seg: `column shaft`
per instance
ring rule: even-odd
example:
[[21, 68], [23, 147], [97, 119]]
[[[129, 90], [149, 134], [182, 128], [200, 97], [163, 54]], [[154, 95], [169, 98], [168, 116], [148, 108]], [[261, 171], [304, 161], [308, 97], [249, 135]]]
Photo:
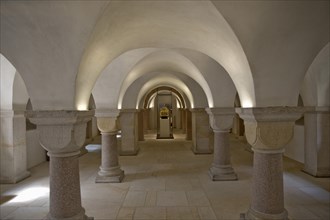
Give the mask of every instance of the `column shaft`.
[[253, 180], [252, 187], [252, 194], [251, 205], [250, 209], [247, 214], [248, 219], [287, 219], [287, 212], [284, 208], [283, 176], [282, 157], [282, 153], [270, 153], [256, 152], [255, 150], [254, 155]]
[[211, 167], [209, 173], [210, 176], [213, 181], [236, 180], [238, 180], [237, 175], [232, 167], [230, 157], [230, 148], [229, 131], [214, 131], [214, 159]]
[[72, 156], [66, 156], [62, 157], [55, 155], [50, 154], [50, 210], [47, 219], [87, 219], [84, 208], [82, 208], [81, 203], [80, 181], [79, 172], [79, 165], [78, 156], [79, 152], [78, 152]]
[[124, 171], [120, 169], [120, 167], [118, 157], [118, 153], [117, 140], [116, 136], [117, 132], [102, 132], [102, 147], [101, 166], [95, 181], [97, 183], [121, 182], [124, 177]]

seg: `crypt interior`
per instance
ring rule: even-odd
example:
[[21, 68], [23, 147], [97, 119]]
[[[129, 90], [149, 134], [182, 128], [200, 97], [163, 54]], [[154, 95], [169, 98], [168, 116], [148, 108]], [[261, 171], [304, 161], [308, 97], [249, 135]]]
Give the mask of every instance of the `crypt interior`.
[[260, 219], [330, 219], [330, 109], [329, 0], [282, 1], [278, 0], [248, 1], [203, 0], [185, 1], [159, 0], [149, 1], [145, 0], [9, 1], [0, 1], [1, 11], [0, 54], [1, 58], [0, 99], [1, 108], [0, 219], [105, 219], [175, 220], [186, 219]]

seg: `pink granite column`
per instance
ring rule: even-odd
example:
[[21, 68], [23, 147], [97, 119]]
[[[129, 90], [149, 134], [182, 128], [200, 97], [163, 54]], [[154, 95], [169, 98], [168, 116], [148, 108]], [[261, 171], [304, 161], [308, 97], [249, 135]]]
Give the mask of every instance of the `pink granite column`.
[[55, 219], [68, 220], [74, 219], [78, 220], [93, 219], [86, 216], [85, 211], [81, 204], [80, 180], [79, 175], [79, 162], [78, 157], [80, 153], [80, 147], [85, 143], [86, 123], [90, 120], [94, 113], [93, 111], [64, 111], [35, 111], [27, 112], [27, 116], [29, 117], [31, 122], [37, 125], [40, 144], [49, 152], [50, 160], [50, 205], [47, 219], [51, 220]]
[[96, 183], [118, 183], [122, 181], [124, 177], [124, 171], [120, 169], [117, 141], [117, 118], [119, 114], [119, 110], [114, 109], [110, 110], [96, 110], [97, 120], [97, 124], [102, 136], [102, 140], [101, 163], [100, 170], [95, 180]]
[[230, 153], [229, 132], [230, 131], [214, 131], [214, 157], [213, 161], [212, 166], [209, 171], [210, 178], [214, 181], [236, 180], [238, 180], [237, 175], [232, 167], [230, 157], [231, 157]]
[[248, 216], [258, 216], [263, 218], [261, 219], [267, 219], [272, 217], [272, 219], [287, 219], [287, 212], [284, 208], [283, 176], [283, 169], [282, 164], [283, 151], [277, 152], [267, 152], [259, 151], [254, 149], [254, 155], [253, 174], [251, 206], [250, 210], [248, 212]]
[[57, 154], [47, 153], [50, 157], [50, 201], [49, 214], [47, 215], [47, 219], [87, 219], [87, 216], [85, 216], [85, 211], [81, 204], [80, 178], [79, 175], [79, 162], [78, 157], [80, 153], [79, 151], [71, 153], [65, 154]]
[[265, 108], [240, 108], [236, 109], [237, 113], [244, 119], [247, 140], [252, 145], [252, 149], [254, 152], [252, 190], [251, 191], [251, 204], [249, 209], [246, 214], [242, 214], [243, 219], [284, 219], [284, 220], [288, 219], [288, 214], [284, 206], [283, 177], [282, 159], [285, 145], [292, 139], [295, 120], [299, 119], [303, 113], [303, 109], [292, 107], [269, 107]]
[[214, 157], [213, 161], [212, 166], [209, 171], [209, 174], [212, 180], [216, 181], [237, 180], [238, 179], [237, 175], [232, 167], [231, 163], [230, 146], [229, 131], [233, 124], [233, 119], [235, 112], [235, 108], [207, 108], [206, 110], [209, 115], [209, 121], [214, 133]]

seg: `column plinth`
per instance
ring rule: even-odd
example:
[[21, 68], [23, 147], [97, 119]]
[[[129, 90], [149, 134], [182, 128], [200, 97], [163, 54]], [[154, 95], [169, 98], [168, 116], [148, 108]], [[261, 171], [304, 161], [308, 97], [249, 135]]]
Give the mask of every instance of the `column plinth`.
[[98, 183], [118, 183], [122, 181], [124, 177], [124, 171], [120, 169], [119, 161], [117, 141], [117, 137], [116, 136], [118, 131], [117, 128], [117, 118], [119, 114], [119, 110], [113, 109], [109, 110], [96, 110], [97, 122], [98, 127], [101, 132], [102, 140], [101, 138], [102, 143], [101, 154], [101, 164], [100, 169], [96, 177], [95, 182]]
[[78, 219], [76, 220], [94, 219], [91, 217], [87, 217], [85, 214], [85, 210], [81, 204], [80, 178], [79, 175], [79, 161], [80, 147], [85, 143], [86, 123], [90, 120], [94, 113], [93, 111], [32, 111], [27, 113], [27, 115], [32, 123], [36, 124], [39, 135], [40, 144], [47, 150], [50, 158], [50, 203], [49, 212], [46, 218], [51, 220], [60, 219]]
[[271, 107], [267, 108], [240, 108], [236, 110], [240, 117], [244, 119], [246, 135], [248, 141], [252, 146], [254, 152], [253, 169], [253, 174], [251, 194], [251, 204], [247, 213], [242, 214], [243, 219], [273, 219], [284, 220], [288, 219], [288, 214], [284, 206], [283, 175], [283, 162], [282, 162], [284, 147], [291, 139], [293, 135], [294, 122], [301, 117], [303, 113], [303, 109], [295, 107]]
[[209, 170], [209, 175], [212, 181], [225, 181], [236, 180], [238, 179], [237, 175], [232, 167], [231, 162], [229, 132], [232, 126], [233, 122], [233, 117], [235, 112], [234, 108], [207, 108], [206, 110], [209, 115], [209, 121], [214, 133], [214, 156], [212, 166]]

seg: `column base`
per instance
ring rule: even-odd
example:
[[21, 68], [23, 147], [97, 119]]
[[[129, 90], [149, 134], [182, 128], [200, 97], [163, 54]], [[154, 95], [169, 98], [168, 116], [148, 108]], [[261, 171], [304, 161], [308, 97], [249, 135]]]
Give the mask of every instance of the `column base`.
[[46, 220], [94, 220], [94, 217], [89, 217], [85, 214], [85, 210], [86, 209], [82, 208], [82, 211], [76, 215], [75, 216], [65, 217], [61, 218], [63, 217], [56, 217], [50, 215], [52, 214], [48, 213], [48, 215], [46, 216]]
[[101, 170], [99, 171], [97, 177], [96, 175], [95, 183], [118, 183], [122, 182], [122, 181], [124, 177], [124, 171], [122, 170], [118, 167], [117, 167], [113, 169], [104, 170], [104, 168], [100, 168]]
[[212, 181], [229, 181], [238, 180], [237, 174], [235, 173], [233, 168], [230, 166], [224, 166], [222, 167], [211, 167], [209, 170], [209, 175]]
[[281, 213], [279, 214], [272, 214], [262, 213], [254, 210], [250, 208], [247, 212], [248, 213], [244, 213], [240, 214], [240, 220], [288, 220], [288, 214], [287, 210], [283, 209], [285, 210]]

